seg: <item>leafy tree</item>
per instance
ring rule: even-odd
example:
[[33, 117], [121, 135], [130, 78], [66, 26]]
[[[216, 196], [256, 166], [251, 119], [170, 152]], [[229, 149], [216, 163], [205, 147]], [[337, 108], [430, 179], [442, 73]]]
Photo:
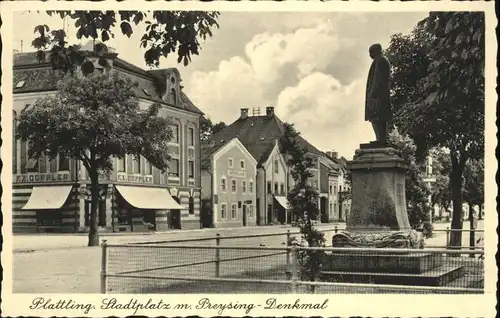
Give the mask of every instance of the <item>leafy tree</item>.
[[218, 123], [213, 125], [212, 128], [212, 133], [215, 134], [225, 129], [228, 126], [223, 122], [222, 121]]
[[[300, 232], [303, 237], [304, 242], [298, 244], [295, 239], [288, 243], [304, 245], [308, 247], [319, 247], [324, 246], [325, 242], [324, 235], [315, 228], [312, 221], [316, 219], [319, 212], [317, 204], [319, 195], [316, 189], [308, 184], [308, 179], [313, 177], [311, 170], [315, 166], [312, 159], [307, 156], [307, 151], [300, 146], [298, 140], [299, 134], [295, 129], [293, 124], [285, 123], [283, 136], [279, 139], [280, 150], [286, 157], [290, 172], [295, 184], [287, 196], [293, 215], [298, 221]], [[315, 281], [320, 275], [324, 253], [323, 251], [301, 250], [299, 253], [299, 262], [301, 266], [301, 280]], [[314, 292], [315, 288], [311, 285], [311, 291]]]
[[[450, 150], [451, 165], [450, 180], [453, 206], [452, 229], [462, 229], [462, 177], [467, 160], [483, 158], [484, 148], [484, 12], [431, 12], [428, 17], [418, 24], [428, 35], [425, 40], [430, 39], [431, 44], [426, 48], [430, 63], [426, 74], [419, 83], [423, 89], [415, 99], [403, 103], [395, 115], [398, 126], [402, 132], [424, 139], [428, 149], [435, 147], [444, 147]], [[455, 231], [451, 235], [450, 244], [461, 246], [461, 231]], [[417, 66], [415, 76], [420, 76], [420, 70]], [[412, 77], [411, 66], [406, 76]]]
[[215, 134], [221, 131], [227, 127], [227, 125], [223, 122], [222, 121], [216, 124], [212, 123], [211, 119], [204, 116], [203, 115], [200, 119], [200, 137], [202, 144], [207, 144], [210, 140], [213, 134]]
[[432, 188], [431, 201], [432, 206], [438, 205], [440, 213], [439, 217], [442, 218], [441, 211], [443, 210], [448, 211], [452, 200], [451, 191], [450, 181], [451, 165], [451, 161], [449, 152], [447, 152], [440, 148], [435, 148], [430, 151], [433, 160], [432, 165], [433, 175], [436, 180], [433, 184]]
[[389, 136], [389, 142], [394, 148], [399, 150], [403, 159], [404, 159], [410, 164], [406, 174], [405, 192], [407, 204], [407, 209], [410, 223], [413, 228], [424, 228], [424, 234], [428, 237], [432, 235], [432, 229], [430, 217], [430, 209], [428, 199], [431, 193], [428, 185], [424, 182], [422, 172], [425, 168], [423, 164], [417, 162], [415, 154], [417, 148], [411, 138], [407, 135], [401, 135], [397, 130], [393, 130]]
[[481, 158], [480, 160], [469, 160], [466, 165], [464, 171], [464, 188], [463, 195], [464, 201], [468, 204], [469, 208], [469, 219], [472, 223], [473, 213], [473, 206], [477, 205], [480, 209], [479, 216], [481, 215], [481, 207], [484, 202], [484, 162]]
[[142, 156], [159, 169], [165, 171], [170, 158], [167, 152], [167, 143], [172, 137], [169, 120], [158, 116], [160, 104], [153, 104], [147, 110], [141, 111], [133, 89], [134, 85], [130, 80], [121, 78], [117, 74], [111, 75], [104, 73], [85, 76], [73, 76], [67, 75], [58, 84], [58, 91], [53, 95], [49, 95], [36, 101], [33, 107], [22, 112], [19, 117], [19, 124], [16, 137], [28, 143], [30, 157], [37, 158], [44, 154], [53, 159], [60, 154], [80, 161], [87, 170], [91, 183], [91, 222], [88, 246], [99, 245], [97, 213], [99, 184], [99, 173], [109, 174], [112, 169], [112, 157], [123, 157], [128, 154], [137, 157]]
[[200, 119], [200, 142], [203, 144], [207, 144], [211, 138], [212, 134], [212, 121], [208, 118], [204, 116], [203, 115]]
[[[72, 19], [76, 28], [76, 39], [89, 38], [95, 40], [100, 40], [104, 43], [115, 36], [112, 29], [115, 25], [119, 24], [122, 35], [130, 37], [133, 32], [133, 28], [141, 23], [146, 24], [146, 30], [141, 39], [140, 46], [146, 49], [144, 56], [145, 62], [151, 66], [158, 66], [161, 56], [165, 57], [177, 51], [177, 61], [187, 66], [190, 61], [192, 55], [198, 55], [201, 48], [199, 39], [203, 40], [213, 35], [212, 29], [220, 27], [217, 21], [219, 12], [193, 11], [154, 11], [150, 12], [136, 11], [46, 11], [50, 15], [58, 14], [62, 18]], [[40, 61], [45, 59], [45, 51], [50, 48], [50, 59], [54, 68], [60, 69], [71, 72], [85, 61], [85, 56], [78, 50], [78, 46], [70, 45], [66, 42], [66, 34], [63, 29], [49, 30], [48, 25], [36, 25], [35, 30], [36, 36], [32, 42], [33, 47], [39, 50], [37, 54]], [[105, 63], [104, 58], [101, 62]]]

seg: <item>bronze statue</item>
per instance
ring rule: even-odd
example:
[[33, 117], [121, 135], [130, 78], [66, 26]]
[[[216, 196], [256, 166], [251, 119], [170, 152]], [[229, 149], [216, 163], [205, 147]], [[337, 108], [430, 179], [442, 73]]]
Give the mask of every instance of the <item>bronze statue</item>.
[[386, 144], [391, 125], [392, 117], [392, 112], [390, 100], [390, 61], [382, 54], [382, 48], [380, 44], [374, 44], [369, 49], [369, 54], [373, 61], [370, 68], [367, 81], [365, 111], [365, 120], [371, 122], [375, 133], [377, 142], [382, 144]]

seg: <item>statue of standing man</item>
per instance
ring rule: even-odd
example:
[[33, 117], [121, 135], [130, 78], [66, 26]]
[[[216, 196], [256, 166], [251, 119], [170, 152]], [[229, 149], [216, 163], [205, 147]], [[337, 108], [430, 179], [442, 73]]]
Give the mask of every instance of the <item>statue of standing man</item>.
[[381, 144], [386, 144], [392, 121], [392, 112], [390, 100], [390, 62], [382, 53], [382, 48], [380, 44], [374, 44], [369, 49], [369, 54], [373, 61], [370, 68], [367, 81], [365, 111], [365, 120], [371, 122], [375, 133], [377, 142]]

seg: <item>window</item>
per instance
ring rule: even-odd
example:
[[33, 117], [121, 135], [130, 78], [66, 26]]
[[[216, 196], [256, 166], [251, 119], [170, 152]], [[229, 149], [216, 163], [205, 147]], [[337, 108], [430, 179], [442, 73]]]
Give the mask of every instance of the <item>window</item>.
[[49, 162], [49, 171], [50, 173], [54, 173], [57, 172], [57, 168], [58, 160], [56, 159], [50, 159]]
[[59, 171], [69, 171], [69, 158], [68, 158], [63, 154], [59, 154]]
[[279, 186], [277, 182], [275, 182], [274, 189], [274, 193], [277, 194], [279, 189]]
[[233, 159], [232, 158], [228, 158], [228, 164], [229, 168], [233, 168]]
[[231, 217], [232, 219], [236, 219], [237, 215], [237, 204], [233, 203], [231, 206]]
[[177, 104], [177, 96], [176, 91], [173, 87], [170, 92], [170, 96], [172, 104]]
[[272, 185], [271, 181], [268, 181], [267, 184], [267, 193], [272, 193]]
[[253, 181], [249, 181], [249, 188], [248, 186], [249, 193], [253, 193]]
[[246, 193], [247, 191], [247, 184], [245, 180], [243, 180], [242, 183], [242, 193]]
[[28, 172], [38, 172], [39, 163], [39, 159], [29, 158], [26, 164], [27, 173]]
[[194, 178], [194, 161], [188, 161], [188, 177], [190, 178]]
[[223, 176], [223, 178], [221, 178], [221, 190], [222, 192], [226, 192], [227, 191], [227, 187], [226, 180]]
[[236, 180], [231, 180], [232, 192], [232, 193], [236, 193], [237, 191], [237, 184]]
[[125, 158], [118, 158], [117, 161], [117, 171], [120, 172], [124, 172], [126, 171], [126, 167]]
[[172, 133], [172, 137], [171, 142], [174, 143], [179, 143], [179, 126], [175, 124], [172, 124], [171, 127]]
[[189, 199], [189, 214], [194, 214], [194, 199], [195, 198], [191, 197]]
[[332, 188], [333, 188], [332, 185], [329, 185], [329, 193], [332, 194], [333, 193]]
[[329, 205], [330, 214], [333, 214], [334, 210], [333, 212], [333, 206], [331, 202]]
[[142, 173], [141, 172], [140, 157], [135, 157], [134, 155], [133, 160], [133, 173], [138, 174]]
[[177, 159], [172, 158], [171, 160], [170, 158], [169, 172], [169, 176], [178, 177], [179, 177], [179, 160]]
[[240, 160], [240, 167], [241, 169], [245, 169], [245, 161], [244, 160]]
[[220, 215], [221, 219], [226, 219], [227, 217], [227, 207], [225, 203], [222, 203], [221, 206]]
[[153, 173], [153, 166], [149, 161], [145, 160], [145, 173], [148, 175], [152, 175]]
[[188, 129], [188, 145], [190, 146], [194, 146], [194, 128], [190, 127]]
[[17, 122], [16, 116], [16, 112], [14, 110], [13, 115], [13, 126], [12, 133], [13, 149], [13, 153], [12, 170], [13, 174], [17, 173], [17, 144], [18, 142], [15, 136], [16, 136]]
[[274, 163], [274, 173], [277, 173], [275, 174], [279, 173], [279, 164], [278, 160], [275, 160]]
[[283, 194], [285, 193], [285, 190], [284, 183], [281, 183], [280, 186], [280, 193]]
[[334, 186], [334, 196], [337, 196], [337, 186]]

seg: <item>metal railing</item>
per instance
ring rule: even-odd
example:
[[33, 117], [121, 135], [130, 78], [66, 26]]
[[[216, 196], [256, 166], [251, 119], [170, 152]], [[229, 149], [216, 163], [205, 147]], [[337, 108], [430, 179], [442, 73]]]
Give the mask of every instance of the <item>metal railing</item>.
[[[102, 243], [101, 293], [205, 293], [209, 292], [232, 293], [238, 292], [257, 293], [296, 293], [307, 292], [312, 288], [319, 293], [482, 293], [484, 285], [484, 270], [483, 263], [480, 259], [484, 254], [483, 250], [413, 249], [310, 248], [293, 246], [279, 247], [212, 246], [182, 245], [128, 244], [121, 245]], [[321, 252], [324, 261], [320, 280], [310, 281], [301, 277], [301, 255], [304, 253]], [[358, 262], [362, 257], [374, 266], [371, 271], [355, 267], [364, 262]], [[459, 257], [463, 255], [480, 256], [477, 258]], [[379, 272], [383, 268], [392, 270]]]
[[[446, 232], [446, 247], [450, 249], [459, 248], [465, 248], [463, 247], [470, 248], [472, 251], [476, 248], [480, 248], [484, 245], [480, 242], [484, 239], [484, 229], [450, 229], [450, 226], [445, 229], [434, 229], [433, 232]], [[451, 232], [460, 232], [467, 235], [462, 235], [462, 242], [467, 239], [469, 245], [463, 245], [457, 246], [451, 245]]]

